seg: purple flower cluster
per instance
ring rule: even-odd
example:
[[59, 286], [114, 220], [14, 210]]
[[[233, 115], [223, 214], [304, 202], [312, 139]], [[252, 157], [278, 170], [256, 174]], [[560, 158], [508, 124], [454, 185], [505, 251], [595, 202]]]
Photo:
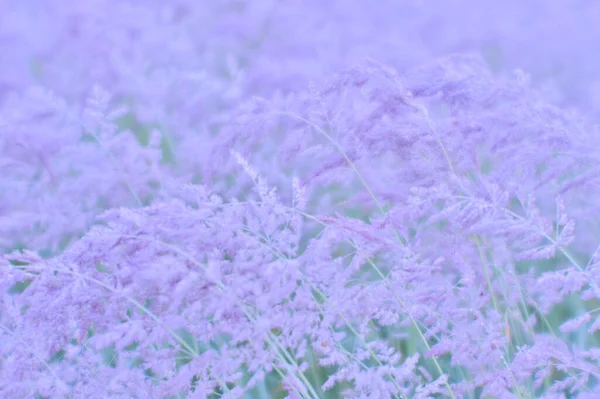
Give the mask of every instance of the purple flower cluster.
[[374, 4], [364, 1], [144, 1], [87, 0], [70, 4], [10, 0], [0, 3], [0, 398], [288, 398], [292, 399], [399, 398], [590, 399], [600, 397], [600, 156], [595, 112], [600, 108], [600, 63], [596, 57], [600, 31], [595, 25], [600, 5], [590, 1], [381, 1]]

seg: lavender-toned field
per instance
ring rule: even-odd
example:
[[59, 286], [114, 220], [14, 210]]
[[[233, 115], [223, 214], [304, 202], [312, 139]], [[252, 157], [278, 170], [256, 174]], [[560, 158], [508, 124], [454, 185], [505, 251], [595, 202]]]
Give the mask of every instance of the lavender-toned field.
[[600, 2], [592, 0], [84, 0], [78, 1], [0, 0], [0, 399], [187, 399], [335, 399], [339, 398], [374, 399], [600, 399], [600, 125]]

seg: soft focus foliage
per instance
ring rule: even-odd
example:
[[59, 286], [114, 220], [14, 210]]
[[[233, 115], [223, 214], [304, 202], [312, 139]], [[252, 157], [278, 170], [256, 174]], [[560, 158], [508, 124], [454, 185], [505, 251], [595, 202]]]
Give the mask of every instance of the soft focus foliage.
[[70, 4], [9, 0], [0, 3], [0, 397], [5, 398], [399, 398], [600, 398], [600, 201], [600, 131], [595, 124], [600, 103], [598, 3], [591, 1], [313, 1], [133, 1], [87, 0]]

